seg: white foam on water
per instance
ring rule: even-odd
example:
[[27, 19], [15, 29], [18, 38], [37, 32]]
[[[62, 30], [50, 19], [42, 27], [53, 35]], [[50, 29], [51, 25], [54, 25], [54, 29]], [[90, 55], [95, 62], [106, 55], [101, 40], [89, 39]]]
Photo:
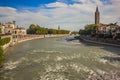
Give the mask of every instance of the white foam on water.
[[63, 65], [61, 64], [57, 64], [53, 66], [49, 65], [45, 65], [47, 66], [45, 68], [46, 72], [51, 72], [52, 70], [52, 72], [65, 71], [66, 69], [67, 68]]
[[15, 68], [22, 62], [26, 60], [28, 60], [24, 57], [23, 57], [17, 61], [10, 61], [4, 64], [4, 69], [7, 70], [11, 70]]
[[47, 72], [41, 73], [39, 71], [36, 77], [35, 76], [33, 80], [68, 80], [70, 79], [66, 79], [65, 75], [58, 72], [48, 71], [50, 72]]
[[63, 58], [59, 56], [58, 57], [57, 55], [56, 60], [59, 61], [63, 60]]
[[37, 80], [69, 80], [67, 79], [66, 79], [64, 75], [57, 73], [47, 73], [49, 74], [45, 74], [39, 77], [41, 78]]
[[70, 65], [72, 68], [73, 69], [78, 73], [80, 73], [80, 71], [83, 71], [90, 74], [90, 75], [97, 74], [91, 69], [90, 69], [87, 67], [81, 64], [80, 65], [73, 63]]
[[68, 70], [70, 68], [72, 70], [77, 71], [75, 72], [80, 73], [82, 71], [86, 72], [90, 74], [95, 74], [95, 72], [93, 70], [88, 68], [89, 67], [83, 66], [81, 63], [80, 65], [76, 63], [68, 63], [65, 65], [59, 64], [53, 65], [55, 66], [48, 65], [45, 67], [46, 71], [47, 72], [56, 72], [63, 71], [63, 72]]
[[17, 64], [21, 63], [19, 61], [15, 61], [15, 62], [10, 61], [7, 63], [5, 63], [5, 69], [9, 70], [7, 69], [11, 70], [15, 68], [16, 68]]
[[69, 41], [70, 44], [79, 45], [82, 43], [78, 42]]
[[45, 74], [41, 73], [44, 75], [40, 75], [39, 79], [36, 80], [51, 80], [49, 79], [54, 80], [52, 79], [57, 80], [69, 80], [67, 79], [66, 79], [64, 74], [59, 74], [62, 72], [66, 72], [66, 71], [70, 72], [67, 70], [72, 70], [76, 72], [77, 74], [81, 74], [81, 71], [83, 71], [87, 73], [89, 73], [89, 75], [96, 75], [96, 72], [100, 73], [104, 73], [104, 71], [97, 69], [95, 72], [91, 69], [81, 64], [70, 62], [72, 63], [68, 63], [64, 65], [65, 64], [59, 63], [54, 64], [56, 65], [52, 65], [46, 64], [45, 66], [45, 70], [47, 70], [43, 73]]
[[101, 63], [105, 64], [109, 61], [108, 60], [102, 59], [97, 59], [97, 61], [99, 61]]
[[49, 53], [63, 53], [61, 51], [57, 51], [53, 50], [49, 51], [45, 50], [33, 50], [34, 53], [40, 53], [38, 52]]
[[68, 55], [56, 56], [55, 61], [59, 61], [66, 60], [71, 60], [76, 58], [80, 58], [81, 56], [82, 55], [78, 54], [73, 53], [72, 55]]
[[39, 61], [48, 61], [50, 59], [50, 55], [47, 55], [46, 57], [34, 58], [33, 59], [34, 62], [39, 63], [41, 62]]
[[80, 72], [81, 69], [82, 71], [82, 68], [78, 65], [75, 63], [71, 63], [73, 64], [67, 65], [69, 66], [78, 73]]
[[[97, 76], [99, 73], [99, 75], [103, 75], [108, 72], [98, 69], [96, 69], [96, 73], [89, 74], [86, 80], [90, 80], [92, 78], [90, 77]], [[96, 78], [95, 80], [97, 80]]]
[[99, 69], [98, 69], [96, 70], [98, 74], [105, 74], [107, 72]]

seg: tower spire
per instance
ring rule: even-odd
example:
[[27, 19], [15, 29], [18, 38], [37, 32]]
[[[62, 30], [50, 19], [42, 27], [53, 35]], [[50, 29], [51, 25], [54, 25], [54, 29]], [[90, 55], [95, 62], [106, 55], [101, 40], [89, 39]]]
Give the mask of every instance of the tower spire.
[[99, 12], [98, 5], [96, 8], [96, 12]]

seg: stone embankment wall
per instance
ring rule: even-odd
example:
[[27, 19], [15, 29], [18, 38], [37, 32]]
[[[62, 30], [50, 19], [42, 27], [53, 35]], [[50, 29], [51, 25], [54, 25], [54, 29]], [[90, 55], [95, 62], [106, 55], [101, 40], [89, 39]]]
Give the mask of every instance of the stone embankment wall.
[[[104, 45], [117, 47], [120, 47], [120, 43], [119, 45], [120, 41], [119, 42], [115, 40], [112, 41], [114, 42], [110, 42], [110, 39], [108, 42], [107, 39], [98, 39], [98, 40], [90, 37], [88, 36], [80, 36], [80, 40], [81, 39], [87, 42], [99, 44]], [[116, 43], [115, 44], [115, 42], [116, 42]]]
[[11, 38], [10, 42], [2, 46], [3, 50], [5, 50], [7, 48], [11, 46], [13, 46], [18, 43], [24, 42], [30, 40], [37, 39], [48, 38], [53, 37], [57, 37], [68, 36], [70, 34], [59, 34], [51, 35], [53, 34], [49, 35], [27, 35], [23, 36], [13, 39], [12, 35], [9, 35], [1, 36], [1, 38], [5, 38], [10, 37]]
[[57, 34], [55, 35], [27, 35], [23, 37], [19, 38], [18, 37], [17, 43], [19, 43], [30, 40], [37, 39], [48, 38], [53, 37], [57, 37], [68, 36], [70, 34], [58, 34], [60, 35]]

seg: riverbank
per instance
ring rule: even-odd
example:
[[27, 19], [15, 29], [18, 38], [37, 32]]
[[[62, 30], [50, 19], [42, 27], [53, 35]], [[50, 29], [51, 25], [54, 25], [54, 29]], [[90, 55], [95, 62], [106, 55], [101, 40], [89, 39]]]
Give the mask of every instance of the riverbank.
[[106, 39], [99, 38], [99, 39], [93, 37], [87, 36], [82, 35], [81, 37], [80, 35], [80, 39], [87, 42], [99, 44], [111, 46], [118, 47], [120, 47], [120, 40]]
[[11, 47], [19, 43], [20, 43], [31, 40], [37, 39], [48, 38], [55, 37], [59, 37], [68, 36], [70, 34], [53, 34], [55, 35], [52, 34], [50, 35], [30, 35], [20, 36], [17, 38], [13, 39], [12, 38], [10, 42], [2, 46], [3, 51], [4, 50], [9, 47]]
[[19, 43], [31, 40], [37, 39], [48, 38], [55, 37], [59, 37], [68, 36], [68, 34], [57, 34], [55, 35], [28, 35], [24, 37], [20, 38], [18, 38], [18, 42], [16, 43]]

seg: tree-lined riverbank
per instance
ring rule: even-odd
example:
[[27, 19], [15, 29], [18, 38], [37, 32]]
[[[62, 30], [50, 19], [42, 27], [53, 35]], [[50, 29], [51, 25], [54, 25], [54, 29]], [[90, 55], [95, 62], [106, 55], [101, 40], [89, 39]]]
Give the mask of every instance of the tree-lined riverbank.
[[29, 29], [27, 29], [27, 33], [30, 34], [37, 34], [41, 35], [52, 34], [69, 34], [70, 31], [69, 30], [65, 30], [58, 28], [59, 29], [46, 28], [39, 26], [40, 25], [31, 24], [29, 27]]

